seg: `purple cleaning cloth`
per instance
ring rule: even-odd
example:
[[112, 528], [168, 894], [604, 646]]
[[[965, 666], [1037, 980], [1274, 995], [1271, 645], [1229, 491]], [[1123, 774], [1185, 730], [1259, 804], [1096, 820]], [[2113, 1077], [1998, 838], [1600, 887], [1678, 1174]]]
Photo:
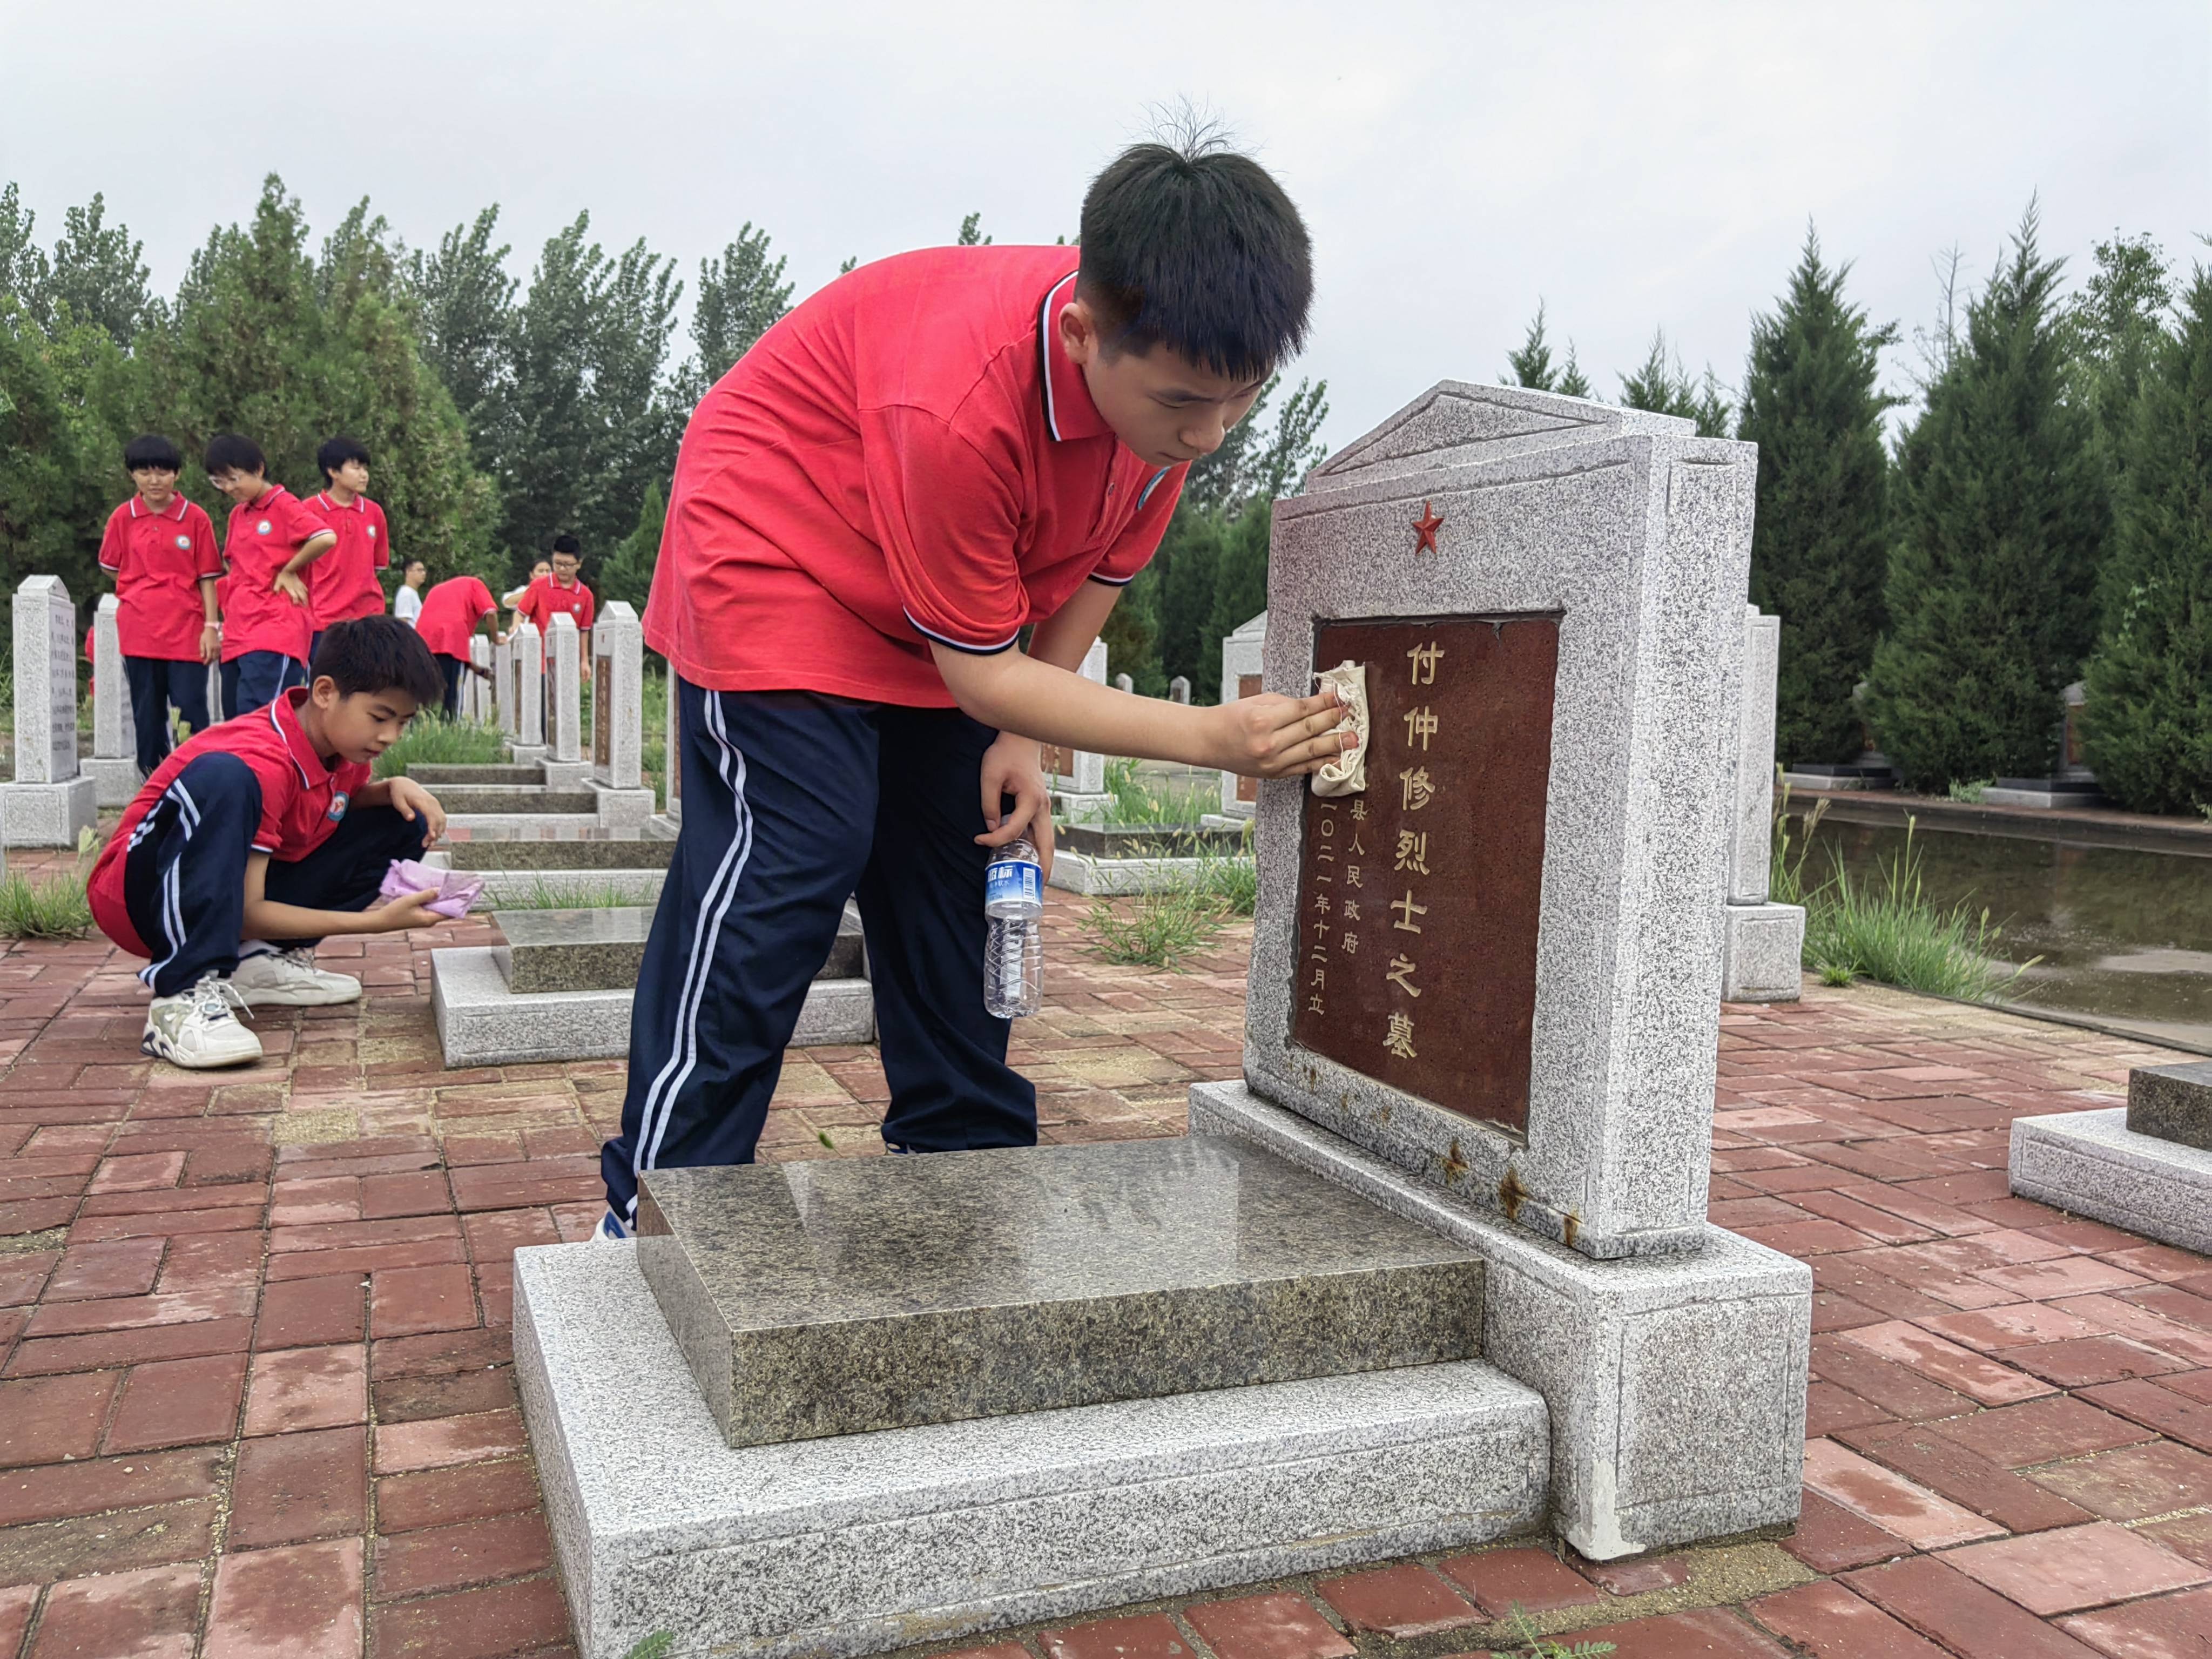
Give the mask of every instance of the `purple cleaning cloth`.
[[453, 920], [464, 917], [483, 888], [483, 877], [479, 873], [436, 868], [412, 860], [392, 860], [380, 886], [380, 895], [388, 901], [427, 890], [435, 890], [441, 895], [425, 907], [431, 912]]

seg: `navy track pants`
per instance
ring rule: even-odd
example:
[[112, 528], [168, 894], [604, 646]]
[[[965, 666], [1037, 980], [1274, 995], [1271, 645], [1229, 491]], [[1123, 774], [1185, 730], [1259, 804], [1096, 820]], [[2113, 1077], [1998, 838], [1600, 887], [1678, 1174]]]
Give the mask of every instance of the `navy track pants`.
[[887, 1143], [918, 1152], [1032, 1145], [1036, 1141], [1035, 1086], [1005, 1064], [1010, 1023], [988, 1015], [982, 996], [984, 847], [978, 778], [981, 758], [997, 734], [955, 709], [909, 708], [800, 692], [709, 692], [679, 680], [683, 823], [635, 990], [622, 1133], [602, 1151], [611, 1210], [627, 1224], [634, 1218], [638, 1177], [646, 1169], [750, 1163], [810, 981], [827, 958], [847, 897], [857, 894], [867, 946], [882, 1057], [892, 1096], [881, 1131]]
[[220, 677], [225, 719], [234, 719], [264, 708], [289, 687], [310, 684], [306, 663], [280, 652], [250, 651], [221, 664]]
[[[261, 819], [262, 791], [253, 770], [235, 755], [219, 751], [198, 756], [181, 770], [135, 830], [125, 856], [123, 898], [133, 928], [155, 955], [138, 976], [161, 997], [182, 993], [210, 970], [228, 975], [240, 959], [246, 865]], [[324, 843], [299, 861], [270, 860], [263, 893], [271, 902], [325, 910], [360, 912], [374, 902], [392, 860], [421, 858], [426, 831], [422, 818], [409, 822], [390, 805], [351, 810]], [[286, 939], [260, 942], [286, 947], [314, 941]]]
[[123, 659], [125, 680], [131, 697], [137, 763], [143, 775], [150, 777], [172, 750], [170, 709], [181, 714], [195, 733], [207, 729], [212, 722], [208, 703], [206, 665], [199, 659], [180, 660], [129, 656]]

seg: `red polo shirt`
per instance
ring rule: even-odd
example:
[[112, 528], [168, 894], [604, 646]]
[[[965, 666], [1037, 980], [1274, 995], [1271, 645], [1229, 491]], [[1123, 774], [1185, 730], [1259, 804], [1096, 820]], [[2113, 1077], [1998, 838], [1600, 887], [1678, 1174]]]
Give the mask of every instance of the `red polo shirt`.
[[226, 663], [252, 651], [275, 652], [307, 662], [313, 629], [310, 607], [298, 605], [273, 586], [276, 575], [307, 541], [325, 531], [324, 523], [282, 486], [273, 485], [250, 505], [234, 505], [228, 521], [222, 550], [230, 570], [220, 590], [224, 631], [222, 657]]
[[86, 886], [96, 924], [112, 941], [139, 957], [152, 954], [131, 926], [124, 897], [125, 862], [133, 833], [179, 774], [199, 755], [221, 751], [236, 755], [252, 769], [261, 787], [261, 814], [251, 848], [286, 863], [301, 860], [334, 834], [352, 798], [372, 780], [370, 765], [343, 761], [325, 764], [301, 726], [300, 708], [309, 694], [307, 688], [293, 687], [264, 708], [196, 734], [168, 757], [135, 796], [99, 857]]
[[646, 640], [692, 682], [716, 690], [800, 689], [916, 707], [953, 705], [930, 654], [930, 640], [980, 653], [1007, 649], [1024, 624], [1052, 616], [1089, 580], [1124, 584], [1152, 557], [1177, 500], [1185, 468], [1156, 469], [1120, 444], [1090, 398], [1080, 372], [1061, 351], [1054, 319], [1072, 293], [1078, 249], [983, 246], [928, 250], [879, 261], [830, 284], [775, 325], [700, 402], [683, 439], [645, 625]]
[[160, 514], [153, 513], [136, 494], [117, 507], [106, 524], [99, 555], [100, 567], [113, 575], [118, 600], [118, 632], [124, 655], [167, 660], [198, 660], [205, 614], [198, 584], [201, 578], [220, 577], [223, 570], [209, 514], [179, 492]]
[[559, 611], [570, 615], [580, 631], [591, 629], [595, 611], [594, 594], [580, 579], [565, 587], [553, 576], [532, 581], [515, 606], [516, 615], [531, 619], [543, 634], [550, 629], [550, 617]]
[[312, 628], [317, 633], [340, 621], [381, 614], [386, 606], [383, 589], [374, 573], [389, 564], [388, 531], [384, 514], [377, 503], [362, 495], [342, 506], [325, 491], [307, 499], [302, 507], [337, 536], [337, 544], [307, 569]]
[[471, 575], [453, 578], [429, 588], [415, 623], [416, 633], [434, 653], [469, 660], [471, 638], [482, 617], [496, 611], [496, 600], [481, 579]]

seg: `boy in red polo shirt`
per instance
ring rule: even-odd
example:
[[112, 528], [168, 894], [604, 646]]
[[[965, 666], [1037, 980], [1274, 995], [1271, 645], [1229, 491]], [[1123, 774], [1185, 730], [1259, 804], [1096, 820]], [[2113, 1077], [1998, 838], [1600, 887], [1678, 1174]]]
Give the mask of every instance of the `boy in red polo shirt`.
[[750, 1161], [787, 1042], [848, 895], [859, 896], [890, 1099], [882, 1133], [894, 1150], [920, 1152], [1034, 1144], [1035, 1089], [1005, 1063], [1009, 1027], [983, 1006], [984, 875], [991, 848], [1026, 835], [1050, 858], [1050, 815], [1039, 743], [1274, 777], [1310, 772], [1350, 745], [1332, 697], [1256, 696], [1209, 708], [1127, 696], [1077, 672], [1118, 594], [1154, 553], [1191, 460], [1212, 451], [1303, 337], [1310, 292], [1308, 236], [1293, 205], [1256, 162], [1205, 143], [1132, 149], [1091, 185], [1076, 247], [951, 247], [887, 258], [832, 283], [776, 324], [700, 402], [683, 440], [644, 630], [679, 680], [683, 823], [635, 995], [622, 1132], [602, 1153], [610, 1206], [599, 1236], [624, 1235], [645, 1169]]
[[591, 662], [589, 635], [596, 609], [592, 591], [580, 581], [580, 545], [574, 536], [565, 533], [556, 536], [552, 544], [550, 575], [534, 579], [514, 606], [515, 617], [532, 621], [543, 635], [550, 635], [551, 617], [557, 612], [568, 613], [580, 632], [580, 660]]
[[[448, 720], [459, 715], [460, 677], [473, 669], [470, 656], [470, 639], [485, 616], [495, 614], [498, 605], [481, 578], [466, 574], [435, 585], [425, 594], [415, 622], [415, 631], [431, 653], [443, 685], [442, 711]], [[503, 642], [507, 635], [495, 630], [494, 644]]]
[[223, 571], [209, 514], [176, 489], [183, 458], [173, 441], [157, 434], [144, 434], [125, 444], [123, 459], [137, 492], [112, 512], [103, 535], [98, 562], [113, 578], [119, 603], [116, 625], [131, 702], [137, 763], [141, 774], [150, 776], [171, 751], [173, 707], [198, 733], [214, 723], [207, 703], [205, 663], [214, 660], [222, 643], [216, 583]]
[[392, 860], [416, 858], [443, 830], [443, 811], [424, 787], [404, 777], [373, 781], [372, 763], [440, 686], [427, 650], [404, 622], [383, 616], [333, 625], [315, 661], [313, 684], [289, 689], [261, 710], [197, 734], [163, 762], [128, 806], [86, 884], [95, 923], [116, 945], [149, 961], [138, 976], [155, 991], [141, 1046], [147, 1054], [194, 1069], [245, 1064], [262, 1055], [260, 1042], [234, 1017], [231, 1006], [327, 1005], [358, 1000], [360, 982], [314, 966], [314, 945], [325, 935], [379, 933], [434, 924], [430, 890], [372, 908]]
[[221, 678], [226, 719], [265, 708], [287, 687], [306, 684], [313, 632], [308, 568], [336, 547], [338, 538], [285, 489], [267, 480], [265, 459], [256, 443], [235, 434], [220, 434], [209, 441], [204, 464], [211, 483], [234, 502], [222, 548], [228, 571], [219, 591], [223, 617]]
[[323, 631], [336, 622], [381, 614], [386, 608], [384, 591], [376, 573], [388, 567], [390, 558], [388, 527], [381, 507], [364, 494], [369, 481], [369, 453], [357, 441], [341, 436], [326, 440], [318, 449], [317, 461], [326, 487], [302, 505], [337, 538], [336, 547], [310, 567], [311, 657]]

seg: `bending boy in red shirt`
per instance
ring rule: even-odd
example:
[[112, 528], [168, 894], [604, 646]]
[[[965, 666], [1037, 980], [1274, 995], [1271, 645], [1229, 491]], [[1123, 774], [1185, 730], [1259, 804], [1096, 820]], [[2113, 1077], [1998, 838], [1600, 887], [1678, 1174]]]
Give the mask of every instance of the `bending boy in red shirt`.
[[172, 748], [172, 707], [198, 733], [215, 723], [207, 702], [205, 664], [215, 659], [222, 641], [216, 583], [223, 570], [209, 515], [176, 489], [183, 457], [172, 440], [146, 434], [126, 443], [123, 459], [137, 491], [110, 514], [99, 553], [100, 566], [113, 576], [119, 604], [117, 623], [125, 681], [131, 695], [138, 769], [150, 777]]
[[337, 538], [335, 547], [309, 568], [311, 629], [310, 659], [323, 632], [334, 623], [384, 613], [386, 601], [378, 573], [390, 562], [389, 531], [382, 508], [364, 494], [369, 481], [369, 453], [356, 441], [343, 436], [327, 439], [318, 449], [317, 464], [326, 481], [325, 488], [302, 505]]
[[[416, 631], [432, 654], [443, 684], [442, 712], [448, 720], [459, 716], [461, 676], [474, 668], [470, 658], [470, 639], [486, 616], [495, 614], [497, 605], [486, 585], [475, 575], [463, 575], [437, 584], [425, 594], [414, 623]], [[507, 635], [495, 630], [494, 643], [502, 642]]]
[[405, 623], [384, 616], [334, 625], [316, 657], [312, 684], [289, 689], [261, 710], [197, 734], [161, 763], [126, 809], [86, 884], [94, 921], [112, 941], [149, 963], [138, 975], [155, 992], [141, 1045], [146, 1053], [194, 1070], [243, 1064], [261, 1057], [260, 1041], [233, 1016], [232, 1006], [315, 1006], [357, 1000], [359, 981], [314, 966], [314, 946], [321, 938], [434, 925], [439, 918], [424, 909], [434, 889], [371, 908], [392, 859], [416, 859], [442, 831], [444, 813], [427, 790], [405, 777], [373, 781], [372, 763], [441, 687], [427, 650]]
[[1077, 247], [951, 247], [888, 258], [836, 281], [776, 324], [698, 404], [683, 441], [644, 629], [678, 678], [684, 821], [635, 995], [622, 1133], [604, 1149], [607, 1238], [631, 1227], [640, 1175], [651, 1167], [750, 1162], [789, 1037], [848, 895], [859, 894], [890, 1101], [881, 1133], [897, 1152], [1034, 1145], [1035, 1088], [1005, 1064], [1009, 1026], [983, 1006], [983, 877], [991, 848], [1026, 834], [1049, 859], [1051, 827], [1039, 742], [1274, 777], [1309, 772], [1348, 746], [1332, 697], [1257, 696], [1210, 708], [1127, 696], [1076, 672], [1119, 594], [1156, 550], [1190, 461], [1212, 452], [1304, 337], [1310, 292], [1308, 237], [1293, 204], [1257, 163], [1214, 148], [1130, 149], [1091, 185]]
[[221, 434], [210, 441], [204, 461], [210, 482], [233, 501], [222, 550], [229, 571], [218, 589], [223, 614], [221, 678], [226, 719], [267, 707], [286, 688], [307, 683], [312, 632], [307, 568], [336, 547], [338, 538], [285, 489], [267, 481], [265, 459], [257, 444], [236, 434]]

